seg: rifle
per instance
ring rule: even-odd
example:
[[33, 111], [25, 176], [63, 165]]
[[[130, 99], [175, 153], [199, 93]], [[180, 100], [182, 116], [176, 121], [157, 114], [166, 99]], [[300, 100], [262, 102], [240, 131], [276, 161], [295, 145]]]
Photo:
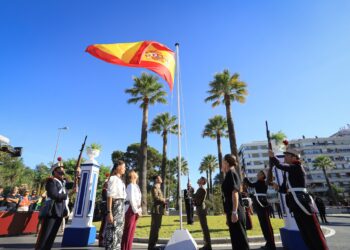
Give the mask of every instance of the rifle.
[[[266, 179], [266, 183], [269, 185], [271, 185], [273, 181], [272, 170], [273, 167], [271, 159], [269, 157], [269, 167]], [[268, 144], [268, 149], [271, 150], [272, 150], [272, 146], [271, 142], [270, 133], [268, 126], [268, 122], [267, 121], [265, 122], [266, 126], [266, 132]], [[265, 167], [266, 169], [266, 164]]]
[[81, 164], [82, 154], [84, 150], [85, 144], [87, 139], [87, 135], [86, 135], [83, 143], [81, 147], [78, 159], [76, 164], [75, 171], [74, 182], [74, 186], [73, 190], [75, 190], [75, 192], [78, 192], [79, 184], [80, 174], [81, 170], [80, 166]]

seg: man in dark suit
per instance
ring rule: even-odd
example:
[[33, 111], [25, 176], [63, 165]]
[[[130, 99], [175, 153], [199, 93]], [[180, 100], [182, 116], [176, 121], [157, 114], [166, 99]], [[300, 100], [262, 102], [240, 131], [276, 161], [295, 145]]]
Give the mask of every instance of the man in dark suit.
[[190, 182], [188, 180], [187, 189], [184, 190], [184, 197], [186, 210], [187, 218], [187, 224], [192, 225], [193, 223], [193, 215], [194, 211], [193, 198], [194, 191], [193, 187], [192, 187]]
[[65, 174], [62, 162], [59, 162], [52, 166], [51, 171], [53, 176], [48, 179], [45, 187], [47, 194], [46, 205], [53, 202], [51, 210], [50, 208], [45, 215], [42, 220], [42, 224], [40, 232], [38, 236], [36, 245], [35, 249], [51, 249], [57, 234], [59, 228], [61, 224], [64, 217], [67, 216], [67, 197], [66, 184], [64, 178], [64, 174]]

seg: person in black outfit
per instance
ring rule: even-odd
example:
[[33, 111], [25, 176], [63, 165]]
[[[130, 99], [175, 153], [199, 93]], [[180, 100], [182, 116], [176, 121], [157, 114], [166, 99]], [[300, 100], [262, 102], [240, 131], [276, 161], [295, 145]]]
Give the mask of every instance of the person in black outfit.
[[225, 177], [221, 187], [222, 191], [222, 195], [224, 211], [226, 215], [226, 224], [228, 225], [229, 229], [232, 247], [233, 250], [246, 250], [250, 249], [249, 246], [245, 228], [245, 211], [242, 205], [241, 188], [240, 178], [235, 168], [238, 164], [235, 156], [228, 154], [223, 157], [222, 167], [221, 171], [224, 173]]
[[101, 224], [100, 226], [98, 239], [99, 241], [99, 247], [103, 247], [105, 246], [104, 241], [105, 230], [107, 211], [107, 193], [108, 179], [106, 179], [103, 185], [103, 187], [101, 195], [102, 197], [100, 209], [101, 209]]
[[72, 185], [70, 182], [67, 186], [63, 178], [64, 174], [63, 164], [61, 162], [57, 162], [51, 169], [53, 177], [48, 178], [45, 188], [47, 193], [47, 197], [46, 202], [51, 199], [51, 202], [54, 202], [51, 210], [42, 220], [42, 225], [38, 236], [37, 241], [35, 248], [36, 250], [41, 249], [51, 249], [57, 234], [59, 228], [62, 222], [63, 217], [67, 216], [68, 211], [67, 208], [67, 195], [66, 186], [72, 189]]
[[273, 230], [271, 224], [269, 214], [270, 206], [267, 200], [267, 192], [268, 186], [266, 182], [266, 176], [264, 171], [259, 171], [257, 175], [257, 181], [253, 183], [248, 180], [248, 178], [244, 178], [244, 183], [250, 187], [255, 189], [255, 193], [253, 197], [253, 205], [258, 217], [261, 229], [265, 238], [266, 244], [262, 249], [268, 249], [275, 250], [276, 249]]
[[7, 195], [6, 199], [7, 205], [7, 211], [16, 212], [17, 210], [18, 205], [21, 197], [19, 193], [18, 195], [18, 187], [13, 187], [11, 193]]
[[187, 218], [187, 224], [192, 226], [193, 222], [194, 209], [193, 198], [194, 190], [190, 183], [191, 182], [188, 182], [187, 187], [188, 188], [184, 190], [184, 197], [186, 210]]
[[305, 171], [300, 161], [299, 152], [292, 148], [288, 148], [284, 153], [285, 157], [285, 164], [281, 164], [274, 154], [272, 150], [269, 150], [269, 156], [274, 166], [283, 171], [287, 172], [288, 176], [285, 175], [287, 187], [286, 202], [288, 207], [293, 214], [302, 237], [307, 247], [311, 250], [329, 250], [326, 241], [315, 213], [312, 207], [312, 200], [306, 190]]
[[322, 223], [324, 223], [328, 224], [328, 222], [326, 218], [326, 214], [325, 207], [323, 200], [319, 197], [316, 197], [315, 202], [317, 207], [319, 211], [320, 217], [321, 217]]

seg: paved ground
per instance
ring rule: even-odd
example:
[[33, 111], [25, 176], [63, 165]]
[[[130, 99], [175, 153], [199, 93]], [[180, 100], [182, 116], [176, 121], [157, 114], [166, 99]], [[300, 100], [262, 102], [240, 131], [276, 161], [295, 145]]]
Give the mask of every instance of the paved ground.
[[[329, 217], [330, 224], [325, 226], [335, 230], [335, 234], [332, 236], [327, 238], [328, 245], [330, 250], [339, 250], [350, 249], [350, 239], [349, 235], [350, 223], [350, 215], [339, 215]], [[33, 249], [36, 239], [35, 235], [25, 235], [27, 236], [5, 237], [0, 237], [0, 249]], [[93, 250], [102, 249], [95, 245], [90, 247], [82, 248], [61, 248], [60, 244], [62, 237], [58, 235], [53, 249], [66, 249], [95, 249]], [[213, 245], [213, 249], [224, 250], [231, 249], [229, 245]], [[142, 244], [134, 244], [133, 249], [140, 250], [147, 249], [146, 245]], [[251, 244], [251, 249], [259, 249], [262, 244]], [[281, 244], [277, 244], [279, 250], [282, 249]]]

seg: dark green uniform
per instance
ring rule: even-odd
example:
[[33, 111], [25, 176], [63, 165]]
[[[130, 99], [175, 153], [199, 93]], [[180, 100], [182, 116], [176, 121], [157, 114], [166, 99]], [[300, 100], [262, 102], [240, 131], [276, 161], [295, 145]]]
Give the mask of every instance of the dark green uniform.
[[155, 184], [152, 188], [151, 192], [153, 200], [153, 204], [151, 214], [151, 227], [149, 239], [148, 250], [152, 250], [155, 246], [158, 240], [159, 230], [161, 226], [162, 219], [163, 213], [164, 215], [165, 200], [163, 196], [162, 192], [160, 188], [160, 184]]
[[207, 223], [207, 217], [206, 219], [207, 212], [205, 206], [206, 191], [203, 187], [199, 187], [197, 191], [194, 196], [194, 201], [196, 208], [196, 212], [200, 222], [203, 233], [204, 243], [204, 247], [201, 249], [211, 249], [211, 240], [209, 231]]

